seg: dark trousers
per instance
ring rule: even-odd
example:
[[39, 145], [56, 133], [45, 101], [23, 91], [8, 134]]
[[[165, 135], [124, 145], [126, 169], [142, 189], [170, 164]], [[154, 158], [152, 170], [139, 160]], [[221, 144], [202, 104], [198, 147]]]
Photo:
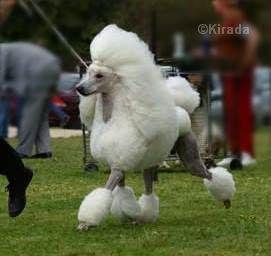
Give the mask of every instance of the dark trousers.
[[1, 137], [0, 138], [0, 174], [5, 175], [9, 181], [9, 182], [13, 182], [17, 180], [21, 177], [24, 172], [24, 165], [20, 157], [16, 151]]
[[4, 98], [1, 98], [0, 96], [0, 136], [4, 137], [4, 138], [8, 136], [8, 132], [9, 118], [9, 100]]

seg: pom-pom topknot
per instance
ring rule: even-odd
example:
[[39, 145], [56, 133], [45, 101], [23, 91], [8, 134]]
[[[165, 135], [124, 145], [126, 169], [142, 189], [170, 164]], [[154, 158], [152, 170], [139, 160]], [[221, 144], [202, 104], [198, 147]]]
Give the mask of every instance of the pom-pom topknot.
[[105, 66], [112, 68], [117, 71], [121, 67], [125, 65], [131, 65], [146, 64], [148, 63], [154, 65], [154, 58], [147, 45], [134, 33], [126, 31], [122, 29], [115, 25], [108, 25], [95, 37], [90, 46], [90, 53], [93, 61], [97, 61], [101, 63]]

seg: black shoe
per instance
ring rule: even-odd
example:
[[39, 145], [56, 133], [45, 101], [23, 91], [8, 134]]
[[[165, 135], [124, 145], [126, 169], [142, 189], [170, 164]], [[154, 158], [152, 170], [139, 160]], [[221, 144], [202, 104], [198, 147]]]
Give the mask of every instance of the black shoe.
[[19, 154], [20, 158], [23, 159], [29, 159], [30, 157], [26, 155], [22, 154]]
[[243, 166], [241, 160], [237, 158], [235, 158], [231, 161], [230, 166], [230, 170], [236, 171], [237, 170], [242, 170], [243, 168]]
[[32, 159], [43, 159], [52, 158], [52, 152], [45, 152], [47, 153], [42, 153], [36, 154], [30, 157]]
[[10, 183], [5, 189], [9, 192], [8, 205], [9, 216], [12, 217], [16, 217], [21, 214], [24, 209], [26, 205], [26, 190], [33, 177], [33, 173], [30, 169], [26, 168], [25, 167], [24, 173], [22, 177], [15, 181]]

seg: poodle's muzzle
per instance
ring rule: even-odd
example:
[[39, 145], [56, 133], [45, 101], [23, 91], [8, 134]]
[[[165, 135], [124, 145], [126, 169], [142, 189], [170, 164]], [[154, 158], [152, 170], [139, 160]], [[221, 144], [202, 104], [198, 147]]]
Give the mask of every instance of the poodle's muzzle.
[[84, 87], [82, 86], [78, 86], [77, 88], [76, 86], [76, 90], [80, 95], [84, 96], [88, 96], [94, 93], [95, 92], [90, 93], [86, 92]]
[[97, 86], [96, 86], [94, 81], [90, 81], [88, 76], [87, 76], [81, 80], [76, 86], [75, 88], [78, 93], [83, 96], [88, 96], [93, 94], [96, 93], [97, 89]]

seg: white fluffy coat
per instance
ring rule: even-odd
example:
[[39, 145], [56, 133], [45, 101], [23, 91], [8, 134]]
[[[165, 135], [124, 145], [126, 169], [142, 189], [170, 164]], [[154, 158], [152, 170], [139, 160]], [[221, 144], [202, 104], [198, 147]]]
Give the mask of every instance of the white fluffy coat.
[[111, 119], [107, 123], [104, 122], [102, 113], [103, 109], [101, 95], [97, 95], [97, 99], [94, 119], [92, 127], [91, 138], [91, 150], [93, 157], [100, 161], [105, 161], [108, 165], [125, 171], [133, 169], [145, 169], [157, 165], [165, 159], [177, 139], [179, 131], [178, 123], [178, 116], [176, 112], [173, 99], [165, 85], [160, 71], [154, 62], [153, 57], [145, 43], [138, 38], [136, 34], [124, 31], [113, 24], [103, 29], [101, 33], [97, 35], [91, 44], [90, 49], [92, 58], [94, 65], [99, 65], [111, 69], [120, 77], [120, 81], [114, 85], [114, 90], [112, 94], [114, 105]]
[[139, 203], [138, 203], [135, 195], [133, 189], [127, 186], [123, 187], [118, 186], [114, 189], [113, 194], [113, 202], [111, 206], [111, 213], [122, 222], [128, 220], [137, 220], [140, 215], [141, 210], [140, 207]]
[[91, 226], [95, 226], [99, 225], [101, 221], [105, 218], [110, 211], [110, 208], [113, 200], [112, 193], [110, 190], [103, 188], [97, 188], [85, 197], [80, 206], [78, 214], [78, 219], [80, 223], [89, 227]]
[[158, 219], [159, 215], [159, 198], [155, 195], [154, 191], [152, 194], [148, 195], [142, 194], [138, 201], [141, 208], [141, 212], [140, 216], [138, 220], [141, 223], [153, 223]]
[[166, 85], [174, 99], [176, 107], [177, 106], [183, 108], [190, 114], [194, 112], [194, 111], [200, 104], [200, 96], [198, 92], [192, 88], [192, 86], [185, 78], [178, 76], [174, 77], [169, 77], [166, 81]]
[[208, 190], [209, 192], [216, 200], [224, 202], [232, 199], [233, 196], [236, 190], [235, 187], [235, 183], [233, 179], [232, 174], [228, 172], [225, 168], [219, 167], [215, 167], [217, 168], [212, 168], [208, 170], [212, 173], [212, 180], [210, 180], [204, 179], [204, 184]]
[[97, 98], [96, 95], [90, 95], [92, 96], [83, 97], [85, 96], [80, 96], [80, 105], [79, 103], [80, 116], [81, 122], [87, 127], [89, 131], [91, 130], [94, 117], [95, 113], [95, 107]]

